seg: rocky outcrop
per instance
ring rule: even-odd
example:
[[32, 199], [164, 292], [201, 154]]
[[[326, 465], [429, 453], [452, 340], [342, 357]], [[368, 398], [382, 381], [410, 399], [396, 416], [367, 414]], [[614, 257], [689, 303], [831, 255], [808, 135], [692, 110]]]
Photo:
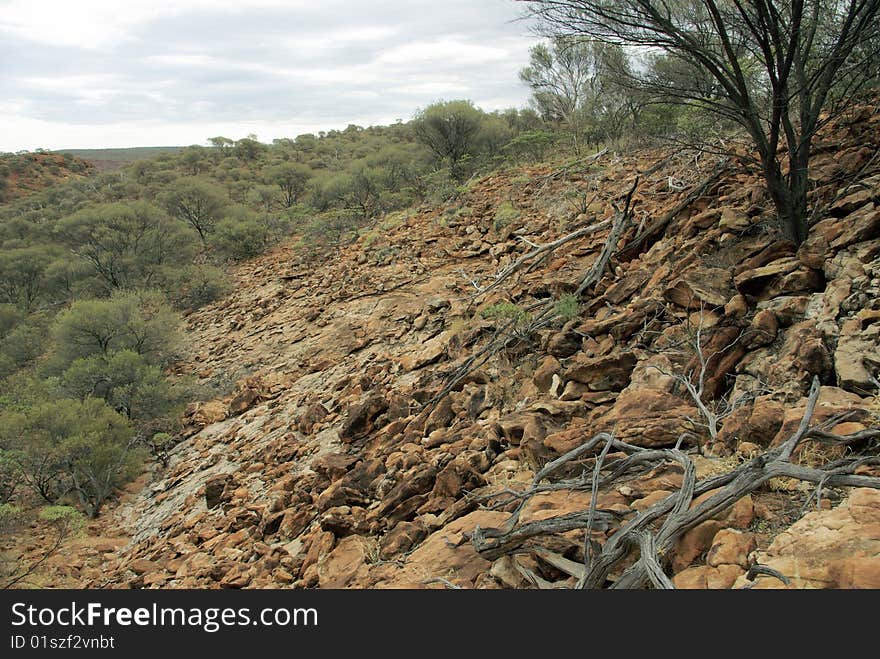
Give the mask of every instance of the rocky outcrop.
[[[83, 568], [82, 583], [93, 586], [186, 588], [334, 587], [528, 587], [543, 579], [563, 583], [571, 562], [583, 561], [584, 533], [570, 530], [543, 539], [535, 554], [491, 560], [473, 550], [472, 532], [505, 524], [514, 504], [497, 500], [497, 493], [526, 489], [541, 468], [602, 430], [635, 447], [691, 449], [702, 479], [781, 442], [798, 425], [812, 377], [823, 383], [814, 420], [839, 424], [845, 412], [850, 433], [876, 425], [880, 336], [880, 178], [862, 170], [865, 160], [846, 157], [880, 134], [880, 119], [872, 114], [865, 127], [837, 126], [840, 160], [818, 160], [816, 199], [837, 199], [800, 249], [767, 229], [770, 210], [757, 175], [728, 172], [670, 221], [663, 234], [621, 252], [576, 310], [529, 335], [522, 331], [533, 308], [574, 291], [604, 244], [608, 232], [585, 235], [562, 246], [533, 268], [523, 268], [486, 295], [474, 298], [474, 284], [485, 287], [536, 243], [550, 243], [593, 219], [571, 218], [565, 195], [574, 187], [596, 185], [595, 220], [608, 219], [636, 173], [665, 157], [648, 151], [596, 163], [601, 171], [549, 177], [546, 168], [489, 176], [447, 208], [420, 210], [383, 226], [378, 239], [345, 245], [321, 263], [302, 261], [292, 243], [237, 267], [233, 293], [188, 317], [190, 375], [224, 394], [186, 409], [181, 438], [167, 465], [133, 500], [108, 514], [132, 539], [105, 559], [100, 569]], [[878, 555], [872, 539], [873, 493], [858, 489], [838, 508], [811, 513], [795, 524], [777, 500], [786, 487], [776, 482], [688, 531], [678, 543], [667, 565], [678, 587], [743, 588], [755, 560], [781, 571], [797, 586], [854, 587], [872, 584]], [[627, 520], [681, 488], [682, 469], [673, 463], [596, 492], [606, 519]], [[589, 509], [590, 490], [541, 493], [520, 512], [520, 524]], [[668, 193], [669, 162], [641, 182], [635, 200], [646, 221], [662, 216], [685, 196]], [[493, 230], [494, 209], [502, 202], [516, 204], [523, 220], [504, 233]], [[699, 386], [702, 373], [702, 403], [718, 413], [718, 433], [713, 442], [687, 381]], [[491, 307], [515, 321], [512, 341], [494, 344], [502, 320], [483, 312]], [[559, 474], [574, 479], [594, 468], [586, 455]], [[771, 577], [759, 576], [754, 587], [778, 585]], [[599, 524], [593, 538], [599, 545], [607, 539]], [[621, 241], [635, 241], [636, 222]], [[842, 191], [839, 181], [861, 176]]]

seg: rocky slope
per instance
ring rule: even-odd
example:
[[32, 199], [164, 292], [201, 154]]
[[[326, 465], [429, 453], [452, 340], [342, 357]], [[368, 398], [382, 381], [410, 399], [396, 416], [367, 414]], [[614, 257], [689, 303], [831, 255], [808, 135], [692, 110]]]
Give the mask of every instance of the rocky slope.
[[[286, 246], [237, 268], [235, 293], [188, 318], [189, 341], [196, 348], [186, 368], [206, 383], [236, 382], [234, 392], [188, 409], [186, 437], [141, 493], [107, 514], [132, 540], [75, 568], [87, 587], [514, 587], [573, 584], [571, 562], [583, 562], [583, 530], [560, 530], [520, 553], [495, 558], [475, 552], [469, 533], [506, 524], [513, 506], [491, 495], [527, 489], [538, 469], [603, 430], [639, 447], [700, 446], [693, 456], [697, 478], [720, 473], [788, 438], [801, 420], [811, 379], [818, 375], [821, 387], [813, 421], [835, 420], [828, 431], [847, 436], [877, 426], [880, 260], [880, 111], [870, 106], [830, 127], [816, 143], [813, 195], [831, 209], [799, 249], [772, 233], [771, 206], [759, 179], [732, 163], [695, 201], [670, 214], [718, 164], [714, 159], [650, 153], [601, 158], [565, 172], [534, 169], [491, 175], [448, 206], [388, 218], [371, 233], [319, 261], [302, 261], [295, 246]], [[756, 560], [782, 571], [794, 586], [878, 587], [880, 497], [870, 489], [824, 488], [811, 514], [813, 486], [779, 477], [684, 534], [668, 561], [676, 585], [686, 587], [782, 586], [777, 578], [744, 576]], [[572, 316], [514, 341], [458, 381], [448, 396], [429, 404], [470, 357], [487, 347], [507, 320], [527, 322], [528, 308], [574, 292], [605, 244], [608, 229], [571, 240], [479, 296], [496, 275], [534, 247], [612, 217], [639, 173], [632, 223], [604, 275]], [[665, 462], [596, 493], [604, 515], [624, 520], [681, 488], [682, 467]], [[548, 490], [531, 497], [517, 516], [520, 525], [590, 509], [590, 490]], [[701, 414], [679, 377], [694, 372], [700, 361], [693, 342], [698, 331], [707, 365], [702, 401], [722, 416], [715, 438], [700, 424]], [[853, 447], [798, 451], [802, 464], [840, 457]], [[828, 546], [841, 556], [836, 568], [805, 569]], [[854, 473], [880, 477], [876, 462], [864, 461]], [[593, 537], [600, 545], [609, 534], [597, 526]], [[877, 454], [874, 438], [857, 447]], [[574, 469], [593, 469], [588, 455]]]

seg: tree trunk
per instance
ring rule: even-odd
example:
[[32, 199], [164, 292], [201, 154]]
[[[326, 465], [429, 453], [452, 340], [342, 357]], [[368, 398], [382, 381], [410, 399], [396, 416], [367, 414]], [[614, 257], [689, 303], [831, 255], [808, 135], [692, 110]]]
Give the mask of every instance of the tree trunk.
[[778, 160], [774, 157], [764, 159], [764, 175], [768, 191], [776, 209], [777, 217], [786, 238], [799, 245], [806, 239], [808, 231], [806, 213], [807, 207], [806, 168], [797, 167], [792, 162], [792, 171], [788, 177], [783, 176]]

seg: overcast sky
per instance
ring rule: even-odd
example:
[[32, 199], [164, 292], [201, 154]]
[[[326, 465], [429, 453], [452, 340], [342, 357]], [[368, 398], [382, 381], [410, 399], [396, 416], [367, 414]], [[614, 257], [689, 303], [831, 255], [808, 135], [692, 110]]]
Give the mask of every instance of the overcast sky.
[[237, 139], [254, 132], [261, 141], [358, 124], [364, 126], [409, 120], [417, 109], [439, 99], [468, 98], [486, 110], [525, 106], [529, 94], [516, 75], [527, 62], [529, 47], [537, 41], [519, 17], [523, 6], [511, 0], [0, 0], [0, 151], [202, 144], [216, 134]]

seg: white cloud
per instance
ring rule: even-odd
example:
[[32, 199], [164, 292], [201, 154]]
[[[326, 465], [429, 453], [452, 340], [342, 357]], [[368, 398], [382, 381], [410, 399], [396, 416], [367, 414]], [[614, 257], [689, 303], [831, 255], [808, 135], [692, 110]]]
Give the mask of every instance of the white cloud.
[[438, 99], [467, 98], [488, 110], [525, 105], [528, 95], [516, 72], [527, 63], [529, 47], [537, 40], [522, 23], [513, 23], [521, 8], [509, 0], [346, 0], [8, 0], [0, 13], [0, 109], [4, 129], [0, 134], [0, 152], [24, 149], [184, 144], [199, 143], [209, 135], [239, 137], [254, 131], [264, 140], [360, 124], [391, 123]]

